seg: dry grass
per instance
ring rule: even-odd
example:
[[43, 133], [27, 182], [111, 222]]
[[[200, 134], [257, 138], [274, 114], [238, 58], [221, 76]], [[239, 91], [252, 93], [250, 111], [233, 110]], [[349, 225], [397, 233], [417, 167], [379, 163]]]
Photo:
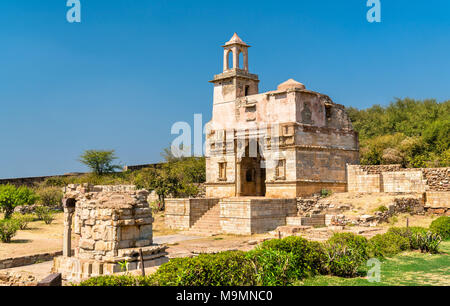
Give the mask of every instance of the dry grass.
[[55, 213], [55, 219], [50, 225], [46, 225], [43, 221], [36, 221], [29, 224], [29, 229], [18, 231], [16, 236], [13, 238], [11, 243], [0, 243], [0, 259], [30, 255], [40, 253], [53, 252], [62, 250], [62, 242], [64, 225], [63, 222], [63, 213]]
[[386, 207], [394, 202], [394, 199], [399, 198], [421, 197], [421, 194], [405, 194], [397, 195], [399, 194], [377, 193], [336, 193], [324, 199], [320, 200], [321, 201], [332, 203], [336, 205], [341, 205], [343, 204], [352, 206], [352, 210], [345, 213], [347, 215], [352, 216], [356, 216], [364, 214], [372, 214], [381, 206], [386, 206]]
[[390, 223], [383, 223], [379, 224], [379, 226], [388, 228], [394, 226], [398, 227], [402, 227], [406, 226], [407, 220], [408, 219], [409, 226], [419, 227], [423, 227], [427, 228], [431, 225], [432, 221], [439, 217], [438, 216], [426, 215], [416, 215], [404, 214], [400, 214], [395, 217], [396, 218], [391, 218]]
[[181, 231], [177, 230], [171, 229], [166, 226], [165, 221], [164, 212], [158, 212], [154, 211], [153, 214], [154, 221], [153, 226], [153, 235], [156, 236], [160, 236], [171, 235], [179, 233]]

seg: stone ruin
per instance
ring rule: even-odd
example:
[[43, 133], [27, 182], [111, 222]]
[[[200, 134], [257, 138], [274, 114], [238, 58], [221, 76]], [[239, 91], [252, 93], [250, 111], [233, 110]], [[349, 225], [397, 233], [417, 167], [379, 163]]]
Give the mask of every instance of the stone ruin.
[[[65, 191], [64, 202], [64, 228], [63, 255], [54, 259], [53, 272], [62, 274], [64, 280], [77, 281], [91, 277], [122, 272], [125, 264], [127, 271], [141, 269], [141, 251], [144, 268], [155, 266], [167, 261], [165, 247], [160, 245], [154, 245], [152, 237], [152, 225], [153, 221], [152, 210], [147, 202], [148, 192], [144, 190], [138, 190], [133, 186], [95, 186], [85, 184], [81, 185], [68, 185]], [[72, 251], [71, 243], [72, 229], [72, 221], [74, 225], [73, 232], [78, 238], [78, 246]]]

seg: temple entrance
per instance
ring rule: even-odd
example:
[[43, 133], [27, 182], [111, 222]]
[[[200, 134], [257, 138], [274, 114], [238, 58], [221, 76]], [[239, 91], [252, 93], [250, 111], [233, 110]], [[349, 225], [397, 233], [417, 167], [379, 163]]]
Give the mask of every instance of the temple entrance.
[[259, 146], [258, 144], [256, 147], [256, 154], [250, 154], [249, 144], [245, 149], [245, 155], [241, 157], [238, 161], [237, 168], [237, 196], [265, 196], [266, 189], [265, 185], [266, 179], [266, 172], [264, 158]]

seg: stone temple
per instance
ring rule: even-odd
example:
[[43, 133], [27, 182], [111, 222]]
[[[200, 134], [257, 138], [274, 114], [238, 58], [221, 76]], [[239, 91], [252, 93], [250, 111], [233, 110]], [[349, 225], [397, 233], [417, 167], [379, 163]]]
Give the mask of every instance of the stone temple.
[[296, 198], [318, 193], [325, 189], [337, 192], [345, 192], [347, 187], [346, 178], [346, 164], [359, 164], [359, 147], [358, 134], [354, 130], [343, 105], [335, 104], [328, 96], [307, 89], [304, 85], [291, 79], [280, 84], [277, 90], [259, 93], [259, 77], [249, 72], [248, 46], [236, 34], [224, 45], [223, 72], [213, 77], [214, 89], [212, 119], [206, 126], [206, 198], [192, 199], [166, 199], [165, 223], [172, 228], [189, 230], [193, 232], [212, 234], [216, 233], [245, 234], [262, 233], [293, 222], [303, 224], [303, 218], [298, 219], [297, 203]]
[[248, 50], [249, 46], [235, 34], [224, 46], [223, 72], [215, 76], [210, 82], [214, 84], [213, 109], [212, 121], [207, 124], [207, 180], [206, 189], [207, 197], [220, 198], [248, 196], [263, 196], [269, 198], [294, 198], [319, 192], [324, 189], [343, 193], [346, 189], [346, 164], [359, 164], [359, 147], [358, 134], [354, 130], [343, 105], [335, 103], [326, 95], [306, 89], [304, 85], [292, 79], [282, 83], [273, 91], [259, 93], [259, 77], [249, 72]]

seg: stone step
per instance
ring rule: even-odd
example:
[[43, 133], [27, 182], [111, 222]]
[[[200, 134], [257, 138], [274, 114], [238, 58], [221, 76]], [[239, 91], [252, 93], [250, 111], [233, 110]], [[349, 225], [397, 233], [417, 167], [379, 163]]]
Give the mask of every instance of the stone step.
[[220, 220], [220, 206], [221, 205], [217, 204], [211, 208], [202, 216], [201, 216], [189, 230], [189, 233], [194, 234], [213, 235], [218, 233], [221, 231]]

